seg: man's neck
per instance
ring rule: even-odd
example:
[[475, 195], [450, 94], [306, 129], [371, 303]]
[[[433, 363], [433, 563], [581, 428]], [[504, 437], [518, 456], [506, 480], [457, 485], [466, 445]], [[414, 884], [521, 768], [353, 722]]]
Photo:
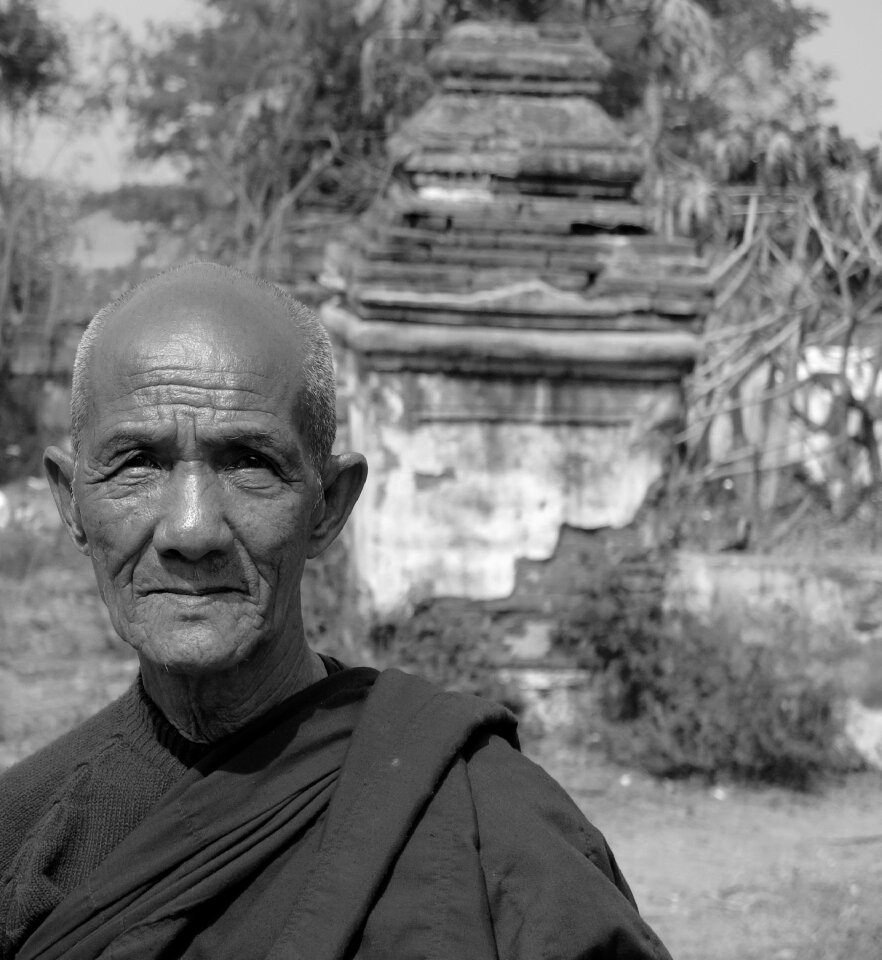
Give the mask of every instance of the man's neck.
[[230, 671], [196, 676], [169, 672], [164, 667], [140, 657], [142, 681], [148, 696], [171, 724], [187, 739], [194, 742], [213, 742], [229, 735], [289, 697], [327, 675], [323, 660], [304, 643], [298, 646], [296, 657], [284, 657], [278, 664], [241, 665]]

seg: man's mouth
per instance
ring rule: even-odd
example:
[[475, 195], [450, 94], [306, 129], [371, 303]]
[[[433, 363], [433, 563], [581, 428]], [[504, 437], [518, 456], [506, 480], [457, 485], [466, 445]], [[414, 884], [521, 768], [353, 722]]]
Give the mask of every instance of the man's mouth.
[[233, 593], [241, 593], [245, 592], [239, 587], [227, 586], [199, 587], [190, 587], [171, 586], [167, 587], [157, 587], [147, 591], [146, 590], [144, 595], [160, 594], [188, 597], [203, 597]]

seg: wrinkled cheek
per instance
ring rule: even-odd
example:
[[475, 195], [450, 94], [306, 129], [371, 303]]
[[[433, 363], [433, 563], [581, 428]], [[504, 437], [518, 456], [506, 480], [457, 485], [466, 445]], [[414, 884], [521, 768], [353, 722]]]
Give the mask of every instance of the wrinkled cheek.
[[112, 596], [112, 592], [108, 588], [109, 586], [107, 573], [104, 560], [99, 551], [93, 548], [91, 552], [91, 560], [98, 590], [102, 600], [105, 604], [109, 606]]
[[110, 591], [105, 602], [114, 630], [123, 641], [139, 653], [149, 647], [155, 634], [160, 641], [164, 640], [168, 627], [162, 616], [143, 608], [137, 603], [115, 591]]
[[132, 565], [127, 563], [112, 551], [107, 549], [104, 543], [99, 538], [92, 547], [91, 558], [99, 592], [103, 601], [109, 610], [115, 609], [125, 602], [126, 598], [131, 596], [131, 571]]

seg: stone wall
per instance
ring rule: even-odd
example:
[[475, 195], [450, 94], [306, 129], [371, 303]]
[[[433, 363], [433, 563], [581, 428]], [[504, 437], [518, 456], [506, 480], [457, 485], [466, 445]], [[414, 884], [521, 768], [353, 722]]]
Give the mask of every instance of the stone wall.
[[405, 606], [410, 599], [429, 596], [456, 596], [472, 599], [504, 598], [515, 592], [517, 561], [544, 561], [553, 556], [563, 528], [623, 528], [632, 521], [652, 485], [661, 478], [670, 448], [669, 427], [680, 409], [679, 387], [669, 383], [632, 384], [545, 378], [479, 377], [403, 370], [397, 373], [350, 369], [349, 443], [367, 456], [372, 473], [353, 520], [352, 555], [374, 611], [384, 613]]

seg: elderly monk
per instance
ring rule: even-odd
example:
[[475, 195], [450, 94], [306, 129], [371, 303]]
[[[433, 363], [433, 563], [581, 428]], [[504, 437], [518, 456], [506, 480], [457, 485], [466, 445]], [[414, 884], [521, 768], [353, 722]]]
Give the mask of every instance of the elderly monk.
[[398, 671], [348, 667], [309, 649], [301, 617], [300, 582], [306, 560], [320, 554], [340, 532], [366, 480], [366, 463], [359, 454], [331, 455], [335, 424], [333, 368], [328, 338], [313, 314], [269, 283], [214, 264], [191, 264], [148, 281], [98, 313], [82, 339], [75, 363], [72, 408], [73, 457], [54, 447], [45, 453], [48, 476], [62, 518], [75, 545], [89, 557], [115, 629], [140, 657], [140, 676], [126, 693], [87, 722], [0, 776], [0, 956], [29, 960], [111, 958], [235, 958], [503, 960], [546, 958], [668, 958], [666, 951], [640, 917], [606, 842], [555, 782], [518, 753], [512, 716], [492, 703], [443, 691]]

